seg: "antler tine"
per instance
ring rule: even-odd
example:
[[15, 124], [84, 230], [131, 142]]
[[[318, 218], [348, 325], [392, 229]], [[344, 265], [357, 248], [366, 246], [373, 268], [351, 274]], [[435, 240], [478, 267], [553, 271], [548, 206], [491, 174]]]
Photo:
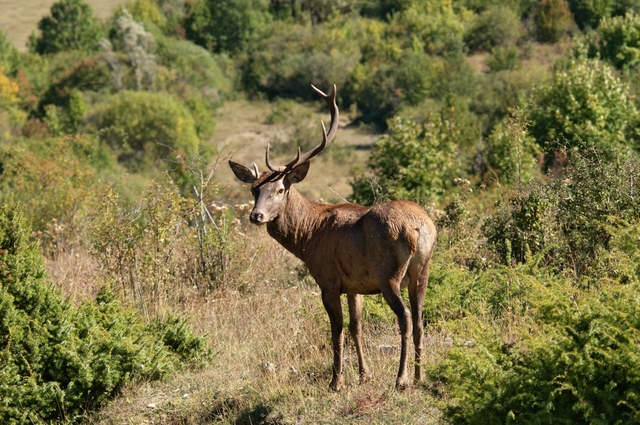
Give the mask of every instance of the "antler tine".
[[260, 174], [257, 164], [254, 162], [253, 161], [253, 166], [256, 178], [260, 175]]
[[269, 158], [270, 145], [268, 142], [265, 157], [266, 164], [268, 168], [272, 171], [280, 173], [285, 173], [291, 170], [297, 164], [300, 157], [301, 152], [300, 151], [300, 147], [298, 147], [298, 151], [297, 155], [295, 159], [289, 163], [283, 166], [275, 166], [270, 163]]
[[300, 164], [311, 159], [320, 153], [334, 137], [337, 131], [339, 123], [339, 110], [336, 103], [337, 88], [334, 83], [332, 92], [328, 95], [323, 92], [316, 87], [312, 85], [311, 86], [325, 101], [329, 107], [331, 116], [331, 125], [328, 135], [323, 121], [322, 123], [323, 133], [323, 140], [319, 145], [302, 155], [299, 147], [297, 156], [294, 160], [284, 166], [275, 166], [270, 164], [269, 159], [269, 144], [267, 145], [266, 156], [266, 163], [268, 168], [274, 172], [283, 173], [287, 173], [295, 167]]
[[312, 85], [312, 87], [325, 101], [330, 108], [331, 120], [331, 125], [328, 135], [327, 133], [323, 122], [322, 121], [323, 135], [323, 140], [319, 145], [302, 155], [298, 162], [301, 163], [309, 160], [319, 154], [334, 137], [338, 128], [339, 120], [339, 111], [336, 102], [337, 89], [334, 83], [332, 92], [328, 95]]

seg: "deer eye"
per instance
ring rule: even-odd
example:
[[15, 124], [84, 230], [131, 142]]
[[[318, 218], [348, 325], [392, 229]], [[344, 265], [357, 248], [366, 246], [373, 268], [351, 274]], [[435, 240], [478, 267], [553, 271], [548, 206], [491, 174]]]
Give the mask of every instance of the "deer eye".
[[282, 188], [280, 188], [277, 192], [279, 195], [283, 194], [285, 190]]

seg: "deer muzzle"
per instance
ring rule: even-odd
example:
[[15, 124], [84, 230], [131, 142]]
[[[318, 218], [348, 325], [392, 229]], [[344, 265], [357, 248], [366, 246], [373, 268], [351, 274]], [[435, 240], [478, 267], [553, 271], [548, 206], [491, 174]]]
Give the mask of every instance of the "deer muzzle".
[[251, 213], [250, 216], [250, 222], [257, 225], [264, 224], [265, 221], [265, 217], [263, 213], [254, 209]]

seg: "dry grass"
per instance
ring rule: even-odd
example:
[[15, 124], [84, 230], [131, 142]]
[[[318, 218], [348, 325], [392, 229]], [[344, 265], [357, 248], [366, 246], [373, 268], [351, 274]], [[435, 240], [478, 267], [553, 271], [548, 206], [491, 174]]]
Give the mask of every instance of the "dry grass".
[[[178, 284], [170, 289], [169, 304], [173, 310], [186, 315], [194, 329], [207, 335], [214, 355], [212, 361], [202, 370], [184, 371], [160, 382], [138, 382], [129, 386], [102, 410], [87, 420], [92, 424], [206, 424], [213, 423], [256, 424], [376, 423], [429, 424], [438, 423], [440, 415], [436, 401], [422, 385], [399, 393], [394, 388], [399, 356], [399, 337], [396, 324], [390, 313], [388, 318], [366, 321], [364, 329], [367, 357], [374, 376], [371, 382], [359, 386], [356, 351], [348, 335], [346, 341], [345, 389], [338, 394], [328, 391], [332, 361], [328, 318], [322, 306], [318, 289], [311, 279], [299, 274], [301, 263], [269, 237], [264, 228], [237, 227], [238, 236], [244, 235], [233, 258], [235, 274], [232, 285], [205, 292]], [[77, 249], [71, 253], [58, 255], [56, 261], [48, 261], [50, 275], [66, 294], [77, 300], [93, 297], [97, 289], [99, 270], [87, 250]], [[430, 334], [427, 339], [428, 362], [434, 360], [444, 349], [444, 337]]]

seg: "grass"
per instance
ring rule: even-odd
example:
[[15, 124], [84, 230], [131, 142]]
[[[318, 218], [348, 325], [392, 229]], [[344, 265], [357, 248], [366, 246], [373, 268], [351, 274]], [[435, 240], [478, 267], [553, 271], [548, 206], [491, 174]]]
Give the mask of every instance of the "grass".
[[[332, 364], [329, 323], [314, 282], [299, 272], [301, 263], [271, 239], [263, 228], [241, 227], [236, 231], [243, 240], [232, 260], [241, 266], [233, 284], [205, 292], [187, 287], [172, 288], [171, 308], [190, 317], [190, 324], [199, 332], [207, 334], [214, 354], [213, 360], [203, 369], [178, 373], [162, 382], [137, 382], [129, 386], [115, 399], [86, 421], [91, 424], [197, 424], [220, 423], [248, 424], [343, 423], [347, 424], [368, 423], [436, 424], [440, 416], [437, 402], [423, 385], [398, 393], [394, 388], [399, 358], [399, 336], [396, 323], [389, 308], [387, 316], [366, 319], [364, 328], [367, 359], [375, 379], [363, 385], [358, 384], [357, 356], [348, 332], [345, 339], [345, 389], [338, 394], [328, 391]], [[48, 263], [51, 276], [66, 293], [78, 299], [94, 296], [99, 269], [86, 250], [58, 256], [57, 261]], [[427, 361], [439, 355], [445, 348], [445, 338], [437, 333], [427, 336]]]

